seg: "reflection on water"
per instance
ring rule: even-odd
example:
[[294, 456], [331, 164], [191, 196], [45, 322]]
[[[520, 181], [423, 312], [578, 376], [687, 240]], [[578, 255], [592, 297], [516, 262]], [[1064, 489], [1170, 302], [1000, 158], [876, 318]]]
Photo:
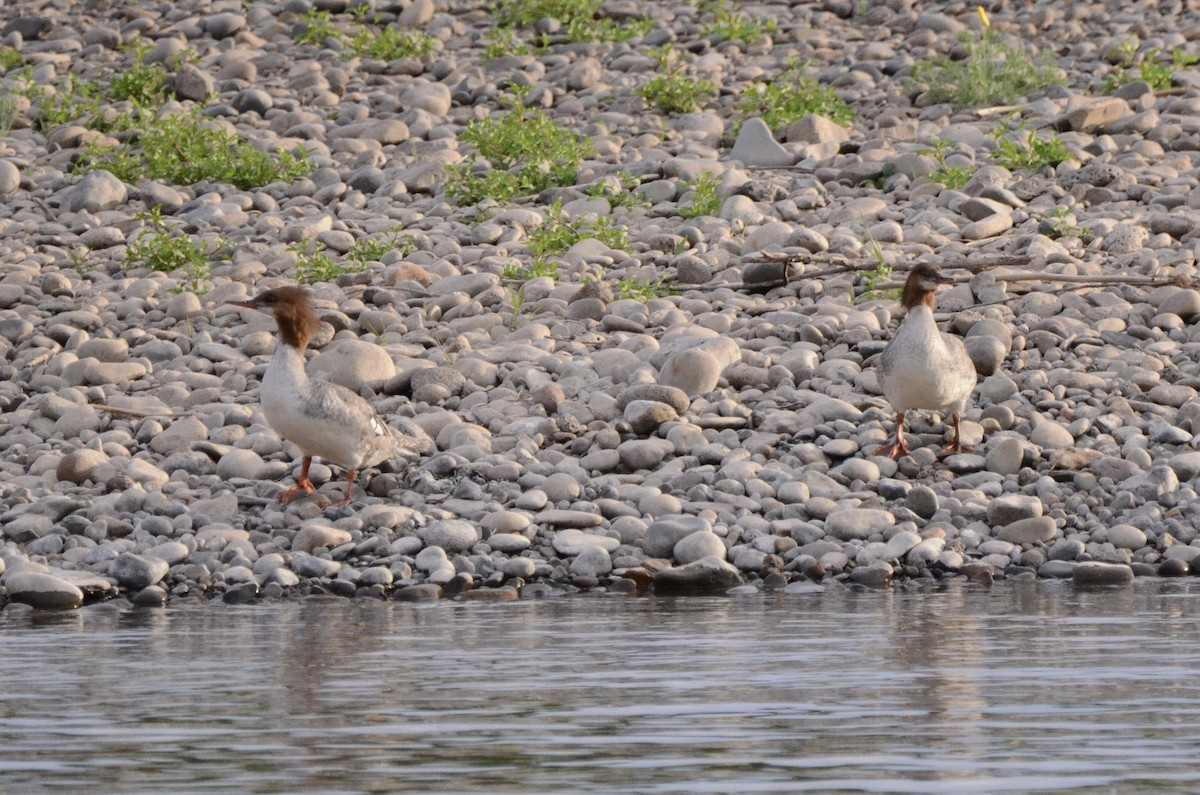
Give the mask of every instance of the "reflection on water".
[[684, 600], [587, 597], [498, 605], [446, 603], [420, 605], [326, 599], [245, 607], [199, 605], [126, 612], [104, 604], [73, 613], [0, 616], [0, 792], [208, 793], [577, 792], [587, 793], [1000, 792], [1162, 792], [1200, 789], [1195, 749], [1200, 746], [1200, 595], [1185, 582], [1138, 582], [1130, 589], [1082, 591], [1066, 583], [1036, 582], [924, 592], [835, 590], [803, 597], [776, 595]]

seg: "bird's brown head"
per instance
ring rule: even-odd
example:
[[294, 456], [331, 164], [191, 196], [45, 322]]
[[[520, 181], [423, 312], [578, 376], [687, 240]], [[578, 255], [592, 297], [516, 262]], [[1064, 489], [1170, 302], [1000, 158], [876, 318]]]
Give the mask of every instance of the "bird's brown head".
[[264, 291], [248, 301], [231, 301], [233, 305], [259, 310], [274, 317], [277, 323], [282, 341], [293, 347], [303, 350], [320, 327], [320, 321], [313, 308], [307, 291], [297, 286], [285, 286]]
[[939, 285], [954, 283], [951, 279], [942, 275], [937, 267], [929, 263], [921, 262], [914, 266], [906, 280], [901, 297], [901, 304], [906, 308], [912, 308], [921, 304], [925, 304], [932, 310], [935, 305], [935, 291]]

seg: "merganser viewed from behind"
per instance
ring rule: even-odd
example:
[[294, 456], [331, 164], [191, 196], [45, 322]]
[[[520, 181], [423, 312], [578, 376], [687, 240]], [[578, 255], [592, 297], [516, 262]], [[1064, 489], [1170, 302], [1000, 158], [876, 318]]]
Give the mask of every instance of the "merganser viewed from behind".
[[348, 469], [348, 484], [345, 498], [332, 506], [346, 505], [350, 502], [358, 470], [397, 458], [411, 459], [416, 454], [430, 451], [428, 440], [401, 434], [384, 422], [362, 397], [343, 386], [326, 381], [310, 379], [306, 371], [304, 351], [320, 324], [306, 291], [298, 287], [286, 286], [265, 291], [248, 301], [231, 301], [234, 305], [258, 310], [274, 317], [278, 327], [280, 341], [263, 378], [259, 393], [262, 410], [269, 425], [280, 437], [298, 446], [304, 455], [298, 485], [279, 494], [279, 502], [286, 505], [297, 497], [311, 495], [316, 488], [309, 478], [309, 469], [314, 456]]
[[879, 374], [882, 390], [896, 413], [896, 441], [894, 445], [884, 444], [873, 453], [897, 459], [910, 452], [904, 437], [904, 420], [906, 411], [920, 409], [952, 413], [954, 439], [940, 451], [940, 455], [971, 451], [961, 443], [960, 430], [961, 413], [977, 382], [977, 373], [961, 338], [940, 331], [934, 319], [935, 291], [938, 285], [951, 283], [934, 265], [919, 262], [909, 274], [900, 300], [907, 313], [899, 328], [880, 356]]

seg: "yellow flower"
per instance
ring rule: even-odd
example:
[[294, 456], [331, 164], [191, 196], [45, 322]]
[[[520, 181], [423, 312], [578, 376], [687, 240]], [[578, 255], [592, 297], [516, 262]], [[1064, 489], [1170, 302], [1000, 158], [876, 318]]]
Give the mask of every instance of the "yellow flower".
[[978, 5], [977, 8], [977, 13], [984, 31], [990, 28], [990, 20], [986, 11], [982, 5]]

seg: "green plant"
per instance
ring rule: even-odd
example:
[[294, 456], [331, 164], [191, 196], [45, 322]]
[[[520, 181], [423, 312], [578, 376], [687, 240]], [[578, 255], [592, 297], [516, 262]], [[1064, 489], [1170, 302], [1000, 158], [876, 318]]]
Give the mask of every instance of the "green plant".
[[640, 178], [635, 175], [621, 173], [615, 176], [616, 184], [611, 180], [602, 181], [589, 189], [588, 194], [593, 197], [604, 198], [612, 208], [648, 207], [650, 203], [649, 199], [643, 194], [634, 189], [640, 185]]
[[[1147, 83], [1153, 91], [1158, 92], [1171, 88], [1174, 84], [1175, 72], [1195, 65], [1200, 59], [1185, 52], [1180, 48], [1174, 48], [1171, 53], [1169, 63], [1161, 59], [1159, 49], [1149, 49], [1139, 60], [1137, 56], [1138, 42], [1137, 37], [1131, 37], [1105, 54], [1108, 60], [1115, 62], [1114, 71], [1107, 76], [1103, 85], [1103, 91], [1111, 92], [1120, 86], [1138, 79]], [[1128, 69], [1136, 63], [1137, 69], [1136, 76]]]
[[[635, 19], [621, 22], [611, 18], [597, 17], [604, 0], [502, 0], [496, 10], [496, 18], [501, 27], [531, 26], [544, 19], [554, 19], [560, 23], [566, 40], [570, 43], [593, 42], [622, 42], [646, 35], [653, 27], [652, 21], [646, 18]], [[549, 43], [549, 36], [542, 35], [543, 46]]]
[[[759, 116], [778, 135], [794, 122], [811, 114], [819, 114], [842, 126], [848, 126], [857, 114], [834, 91], [804, 74], [804, 65], [794, 60], [788, 68], [767, 84], [759, 84], [748, 90], [742, 109], [747, 116]], [[740, 122], [734, 134], [740, 129]]]
[[341, 41], [345, 34], [337, 26], [333, 24], [331, 12], [318, 10], [313, 7], [300, 19], [305, 25], [296, 36], [296, 44], [308, 44], [320, 47], [324, 45], [327, 40]]
[[508, 282], [523, 282], [542, 277], [548, 277], [555, 281], [558, 276], [559, 262], [551, 260], [535, 260], [528, 266], [523, 266], [516, 262], [511, 262], [503, 268], [501, 276], [502, 280]]
[[864, 280], [866, 284], [866, 289], [863, 295], [863, 300], [871, 300], [877, 298], [884, 298], [893, 300], [899, 297], [900, 293], [899, 289], [883, 290], [879, 289], [881, 285], [889, 280], [893, 273], [893, 268], [886, 260], [882, 247], [874, 236], [869, 227], [866, 228], [867, 239], [864, 244], [867, 251], [876, 264], [875, 269], [864, 272]]
[[660, 65], [661, 73], [646, 83], [637, 93], [648, 104], [667, 114], [690, 113], [699, 109], [716, 95], [717, 87], [710, 81], [689, 76], [676, 57], [673, 45], [668, 45], [660, 49], [652, 51]]
[[89, 272], [88, 257], [90, 250], [84, 246], [68, 252], [67, 257], [72, 269], [82, 278]]
[[466, 161], [451, 169], [450, 195], [461, 203], [477, 203], [485, 199], [503, 202], [538, 193], [548, 188], [574, 184], [581, 162], [594, 151], [588, 141], [564, 128], [540, 110], [526, 108], [522, 101], [529, 87], [513, 87], [514, 97], [510, 100], [511, 108], [507, 113], [472, 122], [459, 136], [460, 141], [474, 146], [478, 155], [488, 161], [490, 169], [482, 175], [474, 173], [470, 162]]
[[435, 51], [436, 40], [421, 31], [411, 30], [397, 26], [388, 26], [376, 33], [365, 27], [348, 42], [348, 49], [354, 54], [384, 61], [390, 61], [405, 58], [413, 58], [428, 55]]
[[128, 70], [111, 78], [107, 93], [109, 99], [121, 101], [128, 100], [139, 108], [156, 109], [166, 102], [169, 74], [164, 68], [156, 64], [145, 64], [145, 58], [150, 50], [150, 44], [143, 42], [138, 36], [127, 48], [135, 54], [135, 60]]
[[8, 136], [22, 115], [21, 107], [18, 98], [10, 96], [0, 98], [0, 139]]
[[[518, 326], [520, 318], [524, 311], [526, 302], [525, 286], [523, 283], [520, 287], [515, 289], [511, 287], [506, 288], [509, 296], [511, 311], [506, 323], [507, 328], [514, 331]], [[539, 309], [535, 308], [532, 313], [536, 313]]]
[[1023, 124], [1015, 130], [1011, 130], [1006, 123], [991, 134], [997, 145], [992, 157], [996, 162], [1012, 171], [1036, 171], [1048, 166], [1055, 166], [1070, 157], [1070, 153], [1065, 143], [1055, 134], [1051, 133], [1050, 137], [1044, 139], [1037, 136], [1036, 131]]
[[350, 265], [340, 264], [327, 253], [323, 244], [318, 243], [311, 245], [306, 242], [290, 245], [287, 250], [296, 257], [295, 276], [297, 281], [304, 284], [311, 284], [316, 282], [331, 281], [342, 275], [363, 270], [364, 266], [357, 263]]
[[619, 299], [630, 299], [645, 303], [655, 298], [676, 294], [678, 291], [667, 282], [667, 278], [664, 276], [652, 281], [641, 282], [631, 277], [627, 277], [616, 282], [614, 286], [614, 294]]
[[24, 55], [19, 51], [11, 47], [0, 47], [0, 71], [7, 72], [17, 69], [23, 66], [25, 62]]
[[957, 189], [963, 186], [974, 176], [974, 172], [971, 168], [963, 166], [947, 166], [946, 160], [948, 155], [952, 154], [955, 150], [955, 145], [949, 141], [940, 138], [932, 147], [920, 150], [919, 154], [932, 157], [937, 165], [936, 171], [930, 172], [929, 178], [944, 185], [950, 189]]
[[959, 108], [993, 104], [1011, 104], [1020, 98], [1050, 86], [1064, 84], [1066, 80], [1047, 52], [1032, 58], [1021, 49], [1002, 43], [991, 27], [986, 14], [979, 9], [984, 31], [979, 39], [967, 41], [967, 57], [959, 62], [943, 55], [915, 66], [912, 73], [914, 80], [927, 85], [926, 95], [932, 102], [948, 102]]
[[1093, 233], [1090, 227], [1078, 225], [1074, 216], [1068, 207], [1057, 207], [1052, 211], [1046, 213], [1039, 224], [1039, 230], [1052, 239], [1071, 238], [1077, 238], [1088, 244], [1093, 238]]
[[740, 6], [728, 7], [725, 0], [717, 0], [706, 5], [713, 15], [714, 19], [702, 27], [702, 36], [713, 36], [722, 40], [737, 41], [749, 46], [765, 35], [775, 33], [776, 25], [774, 20], [759, 21], [748, 17]]
[[499, 26], [491, 29], [485, 37], [486, 45], [484, 56], [486, 60], [493, 60], [509, 56], [524, 55], [530, 53], [530, 47], [525, 43], [521, 41], [512, 28]]
[[1105, 55], [1105, 59], [1118, 65], [1125, 66], [1132, 64], [1134, 62], [1139, 46], [1139, 39], [1135, 36], [1130, 36], [1121, 43], [1110, 49]]
[[260, 187], [276, 181], [291, 181], [306, 175], [313, 169], [303, 148], [296, 154], [281, 152], [274, 155], [259, 151], [225, 128], [214, 125], [202, 118], [196, 110], [149, 120], [136, 141], [109, 148], [92, 145], [85, 150], [84, 168], [108, 170], [127, 182], [135, 183], [144, 178], [157, 179], [180, 185], [191, 185], [202, 181], [225, 182], [244, 190]]
[[381, 238], [374, 238], [366, 237], [356, 240], [354, 244], [346, 253], [346, 257], [362, 266], [371, 261], [380, 261], [388, 253], [393, 250], [400, 249], [404, 255], [415, 251], [416, 247], [412, 237], [401, 234], [402, 230], [396, 228]]
[[199, 244], [186, 234], [175, 236], [163, 221], [160, 208], [156, 207], [152, 211], [135, 216], [140, 220], [150, 222], [150, 226], [141, 230], [134, 243], [126, 249], [125, 267], [148, 267], [157, 272], [169, 273], [183, 271], [183, 280], [173, 291], [178, 292], [203, 292], [211, 277], [211, 270], [207, 259], [221, 247], [219, 245]]
[[720, 183], [719, 177], [712, 173], [703, 173], [683, 186], [684, 192], [691, 190], [691, 200], [689, 204], [679, 208], [679, 215], [685, 219], [691, 219], [703, 216], [715, 216], [720, 210], [722, 203], [718, 190]]
[[55, 86], [47, 87], [35, 83], [27, 72], [20, 77], [15, 93], [28, 99], [33, 106], [31, 121], [38, 130], [45, 131], [70, 123], [88, 121], [99, 113], [103, 97], [101, 83], [69, 76]]
[[629, 246], [628, 235], [625, 230], [614, 226], [610, 218], [602, 217], [595, 220], [584, 218], [569, 218], [563, 210], [561, 201], [557, 201], [549, 209], [545, 221], [538, 227], [529, 233], [529, 244], [536, 264], [550, 256], [564, 253], [581, 240], [587, 238], [594, 238], [610, 248], [623, 249]]

